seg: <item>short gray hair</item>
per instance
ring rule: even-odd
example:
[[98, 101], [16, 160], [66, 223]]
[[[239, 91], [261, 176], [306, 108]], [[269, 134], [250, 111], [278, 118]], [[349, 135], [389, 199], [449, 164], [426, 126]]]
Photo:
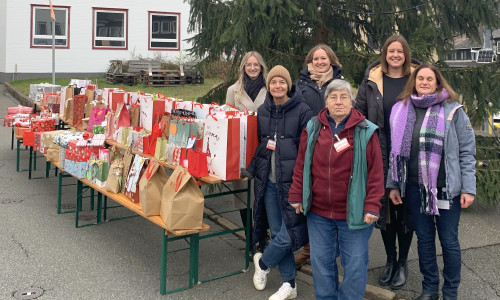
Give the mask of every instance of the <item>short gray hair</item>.
[[344, 80], [340, 79], [336, 79], [332, 81], [331, 81], [326, 88], [324, 99], [326, 105], [326, 102], [329, 94], [333, 91], [343, 90], [344, 89], [348, 91], [349, 96], [351, 100], [351, 103], [354, 107], [355, 101], [355, 99], [353, 95], [352, 88], [351, 84], [348, 82]]

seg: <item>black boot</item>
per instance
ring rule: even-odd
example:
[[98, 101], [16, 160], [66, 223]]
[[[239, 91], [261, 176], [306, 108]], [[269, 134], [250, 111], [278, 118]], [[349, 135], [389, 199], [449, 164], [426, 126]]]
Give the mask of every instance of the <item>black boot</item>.
[[408, 274], [407, 260], [405, 259], [400, 259], [398, 263], [397, 269], [395, 274], [392, 280], [390, 285], [392, 289], [397, 290], [403, 287], [405, 284], [407, 280]]
[[419, 297], [414, 300], [437, 300], [439, 299], [439, 295], [438, 293], [432, 294], [426, 293], [422, 293]]
[[386, 286], [390, 284], [394, 275], [396, 271], [397, 265], [396, 257], [394, 256], [388, 256], [386, 265], [379, 277], [379, 284], [382, 286]]

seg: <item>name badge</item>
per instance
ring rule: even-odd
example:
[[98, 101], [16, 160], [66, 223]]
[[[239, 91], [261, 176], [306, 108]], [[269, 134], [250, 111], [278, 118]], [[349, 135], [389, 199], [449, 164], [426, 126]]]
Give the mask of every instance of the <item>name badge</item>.
[[448, 200], [439, 200], [438, 198], [438, 202], [437, 205], [438, 209], [440, 209], [449, 210], [450, 208], [450, 201]]
[[267, 148], [273, 151], [275, 151], [276, 145], [276, 141], [272, 139], [269, 139], [267, 143]]
[[349, 144], [346, 138], [343, 138], [334, 144], [335, 149], [337, 152], [341, 152], [349, 147]]

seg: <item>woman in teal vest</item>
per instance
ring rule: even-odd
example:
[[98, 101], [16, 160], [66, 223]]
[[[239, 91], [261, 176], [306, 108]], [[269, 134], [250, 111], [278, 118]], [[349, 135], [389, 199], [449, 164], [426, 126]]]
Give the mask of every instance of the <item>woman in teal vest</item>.
[[[294, 170], [292, 185], [289, 192], [289, 201], [298, 214], [304, 213], [307, 217], [311, 261], [316, 299], [363, 299], [367, 280], [368, 258], [368, 241], [378, 217], [381, 204], [379, 200], [384, 193], [384, 178], [380, 147], [376, 131], [377, 127], [366, 119], [360, 112], [353, 108], [353, 98], [351, 85], [343, 80], [334, 80], [326, 87], [325, 98], [325, 106], [316, 117], [310, 120], [301, 136], [299, 151]], [[339, 255], [344, 269], [343, 283], [339, 284], [336, 260]]]

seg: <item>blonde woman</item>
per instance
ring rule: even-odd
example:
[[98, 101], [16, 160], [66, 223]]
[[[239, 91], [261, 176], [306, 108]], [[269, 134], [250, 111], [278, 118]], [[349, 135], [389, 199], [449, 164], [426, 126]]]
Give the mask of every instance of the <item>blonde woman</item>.
[[[266, 87], [267, 67], [261, 55], [255, 51], [250, 51], [245, 54], [242, 59], [239, 68], [239, 73], [238, 80], [228, 88], [226, 98], [226, 103], [235, 107], [242, 111], [246, 110], [256, 112], [259, 106], [264, 102], [267, 91]], [[247, 212], [244, 204], [247, 198], [246, 193], [240, 193], [234, 196], [234, 207], [240, 210], [240, 214], [243, 225], [247, 225]], [[240, 181], [233, 181], [233, 190], [239, 190], [247, 187], [247, 183]], [[250, 256], [255, 253], [255, 243], [251, 241]], [[263, 250], [267, 243], [266, 241], [259, 241], [259, 247]], [[252, 218], [250, 218], [250, 228], [252, 228]], [[253, 200], [253, 192], [250, 199]], [[251, 237], [253, 231], [251, 231]], [[252, 215], [251, 211], [250, 216]]]

